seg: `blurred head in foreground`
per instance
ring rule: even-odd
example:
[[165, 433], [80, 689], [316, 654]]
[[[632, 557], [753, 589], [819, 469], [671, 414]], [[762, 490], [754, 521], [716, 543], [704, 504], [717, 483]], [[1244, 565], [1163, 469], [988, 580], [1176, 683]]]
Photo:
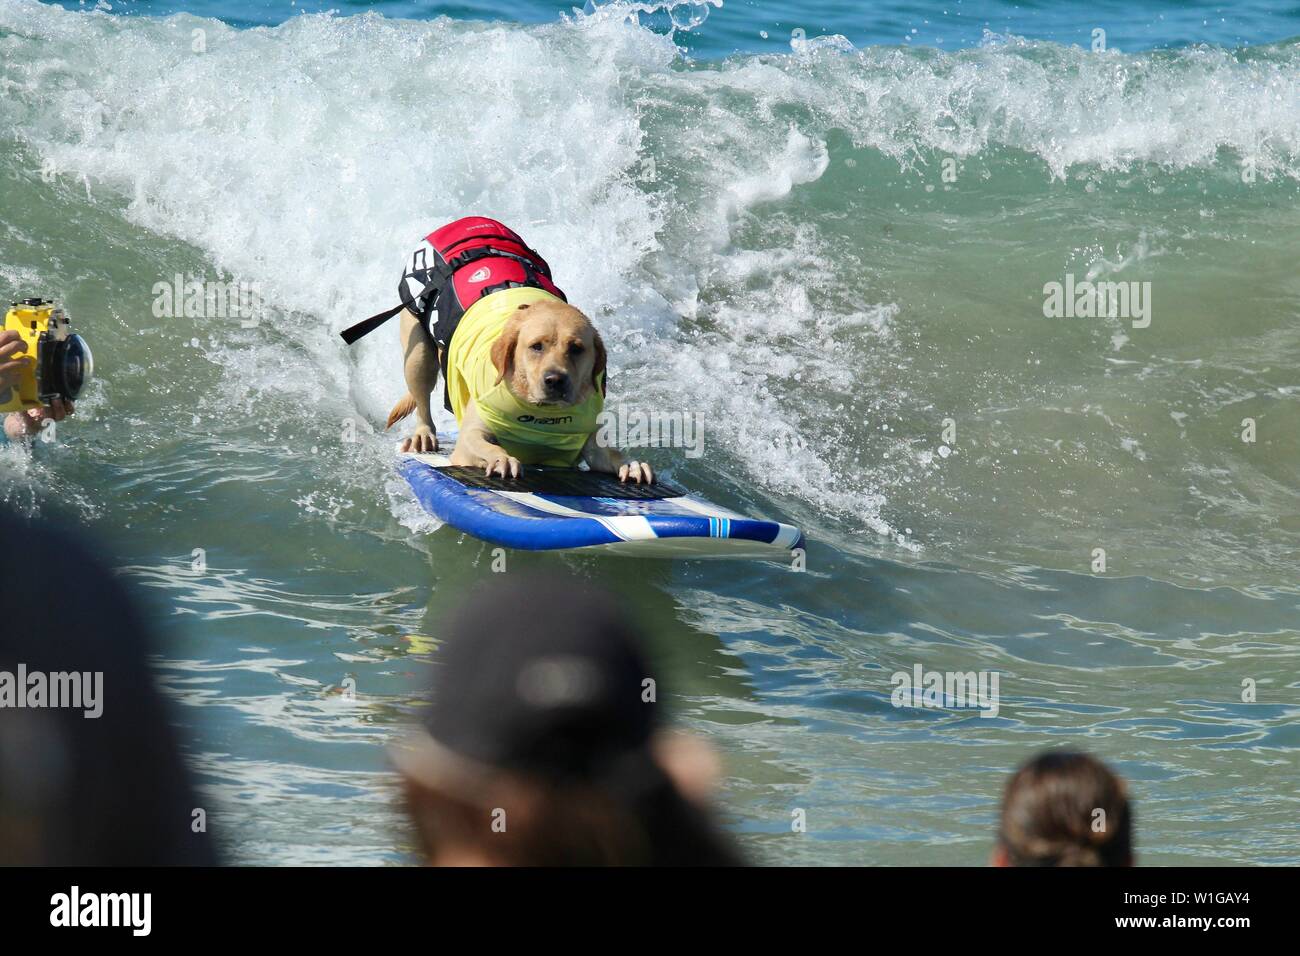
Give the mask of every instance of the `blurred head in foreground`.
[[1103, 763], [1088, 754], [1069, 752], [1047, 752], [1033, 758], [1017, 770], [1008, 782], [1003, 798], [998, 839], [992, 860], [994, 866], [1081, 866], [1108, 867], [1133, 865], [1132, 812], [1124, 782]]
[[169, 722], [170, 712], [153, 683], [145, 658], [152, 650], [135, 611], [114, 576], [75, 538], [42, 522], [25, 522], [0, 507], [0, 591], [6, 604], [0, 624], [0, 865], [116, 866], [210, 864], [213, 860], [207, 833], [194, 828], [196, 803]]
[[432, 689], [432, 702], [423, 726], [392, 754], [405, 779], [407, 805], [426, 859], [435, 865], [726, 865], [739, 862], [725, 835], [710, 822], [705, 806], [717, 770], [712, 753], [703, 743], [662, 728], [660, 690], [654, 687], [634, 627], [612, 597], [585, 590], [571, 578], [511, 577], [476, 592], [451, 620]]

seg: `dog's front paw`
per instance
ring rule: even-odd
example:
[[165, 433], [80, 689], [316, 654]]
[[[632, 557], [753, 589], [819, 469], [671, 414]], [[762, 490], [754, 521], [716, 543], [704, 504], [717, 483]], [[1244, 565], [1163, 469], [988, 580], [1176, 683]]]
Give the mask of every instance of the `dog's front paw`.
[[519, 459], [506, 455], [502, 455], [494, 458], [487, 459], [485, 465], [485, 476], [490, 477], [496, 474], [503, 478], [516, 478], [520, 477], [522, 467]]
[[427, 426], [419, 425], [411, 436], [404, 440], [401, 446], [401, 452], [413, 452], [423, 454], [436, 452], [439, 446], [435, 430]]
[[653, 484], [655, 480], [650, 464], [644, 462], [630, 461], [622, 465], [617, 472], [620, 482], [631, 482], [637, 484]]

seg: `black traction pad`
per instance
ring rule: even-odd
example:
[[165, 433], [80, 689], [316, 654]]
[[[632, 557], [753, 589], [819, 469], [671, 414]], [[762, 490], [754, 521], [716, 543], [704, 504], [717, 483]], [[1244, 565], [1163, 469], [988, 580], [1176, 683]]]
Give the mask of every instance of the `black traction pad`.
[[624, 500], [658, 500], [684, 496], [686, 491], [658, 478], [652, 486], [621, 482], [611, 474], [560, 468], [524, 467], [519, 478], [486, 477], [481, 469], [464, 466], [440, 466], [435, 469], [469, 488], [486, 490], [524, 492], [548, 495], [601, 498]]

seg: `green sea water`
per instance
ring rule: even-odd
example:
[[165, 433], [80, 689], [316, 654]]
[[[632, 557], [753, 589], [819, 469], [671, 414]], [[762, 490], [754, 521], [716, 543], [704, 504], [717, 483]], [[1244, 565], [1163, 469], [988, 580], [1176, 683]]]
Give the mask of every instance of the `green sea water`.
[[[689, 59], [670, 38], [607, 12], [534, 24], [313, 15], [246, 30], [181, 13], [161, 18], [78, 13], [25, 0], [0, 0], [0, 296], [56, 295], [95, 349], [98, 377], [51, 443], [0, 448], [0, 497], [18, 509], [68, 515], [104, 540], [110, 560], [137, 589], [167, 648], [158, 670], [179, 706], [214, 831], [230, 860], [258, 863], [392, 863], [409, 857], [383, 747], [417, 706], [448, 609], [493, 571], [489, 549], [425, 516], [395, 473], [385, 414], [403, 391], [395, 328], [347, 350], [336, 331], [391, 302], [405, 255], [428, 230], [466, 213], [491, 214], [519, 228], [606, 337], [617, 401], [699, 417], [706, 454], [650, 450], [661, 472], [727, 507], [800, 524], [809, 538], [806, 571], [775, 563], [674, 563], [510, 554], [507, 569], [558, 568], [618, 591], [646, 624], [673, 712], [724, 754], [724, 816], [754, 860], [771, 863], [980, 864], [988, 858], [998, 795], [1009, 771], [1040, 748], [1071, 745], [1097, 752], [1129, 779], [1138, 806], [1140, 860], [1149, 863], [1299, 863], [1300, 561], [1300, 43], [1120, 52], [998, 35], [959, 51], [814, 38], [787, 50]], [[270, 307], [256, 325], [223, 315], [157, 315], [158, 288], [178, 275], [252, 283]], [[892, 705], [892, 675], [923, 671], [997, 673], [999, 713]], [[1045, 316], [1046, 285], [1074, 280], [1148, 283], [1149, 318]], [[500, 78], [491, 98], [470, 83], [487, 62]], [[424, 109], [436, 88], [448, 109]]]

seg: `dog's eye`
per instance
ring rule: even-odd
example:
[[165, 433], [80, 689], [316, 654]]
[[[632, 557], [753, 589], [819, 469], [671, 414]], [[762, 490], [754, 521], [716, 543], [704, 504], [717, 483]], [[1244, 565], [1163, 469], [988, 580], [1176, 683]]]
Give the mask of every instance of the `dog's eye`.
[[536, 342], [529, 346], [532, 351], [539, 352], [544, 351], [544, 344], [540, 342]]
[[583, 344], [575, 343], [570, 345], [568, 350], [569, 354], [575, 356], [581, 354], [584, 350]]

